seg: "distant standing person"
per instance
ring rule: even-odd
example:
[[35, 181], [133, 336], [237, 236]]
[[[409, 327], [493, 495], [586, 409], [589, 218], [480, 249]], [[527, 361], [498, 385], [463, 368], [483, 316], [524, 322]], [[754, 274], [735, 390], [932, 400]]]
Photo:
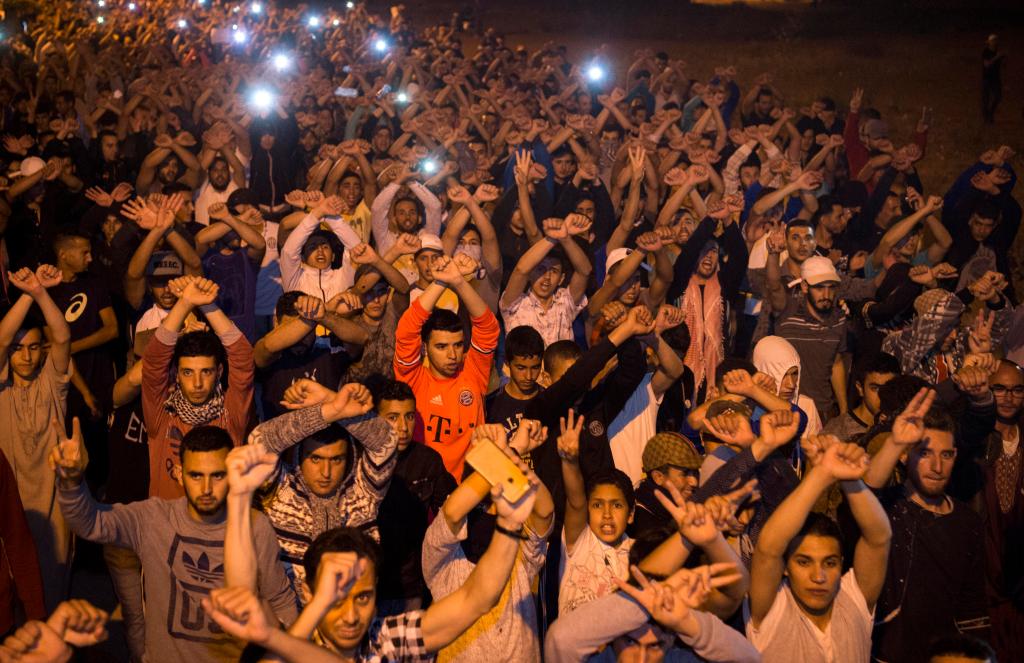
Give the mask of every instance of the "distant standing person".
[[1002, 84], [1001, 75], [1005, 60], [1005, 54], [999, 51], [997, 35], [992, 34], [987, 37], [985, 48], [982, 53], [983, 70], [982, 75], [982, 103], [983, 119], [986, 124], [993, 124], [996, 110], [1002, 98]]

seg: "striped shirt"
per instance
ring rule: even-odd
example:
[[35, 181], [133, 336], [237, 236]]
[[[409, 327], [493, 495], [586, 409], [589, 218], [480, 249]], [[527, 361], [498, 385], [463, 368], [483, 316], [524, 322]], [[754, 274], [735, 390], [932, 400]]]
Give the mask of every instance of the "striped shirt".
[[800, 389], [801, 393], [813, 399], [823, 420], [828, 419], [835, 401], [831, 383], [832, 369], [836, 356], [847, 351], [847, 332], [848, 320], [842, 309], [836, 306], [823, 320], [819, 320], [808, 311], [806, 300], [798, 308], [787, 310], [776, 326], [776, 333], [791, 343], [799, 355], [801, 364]]

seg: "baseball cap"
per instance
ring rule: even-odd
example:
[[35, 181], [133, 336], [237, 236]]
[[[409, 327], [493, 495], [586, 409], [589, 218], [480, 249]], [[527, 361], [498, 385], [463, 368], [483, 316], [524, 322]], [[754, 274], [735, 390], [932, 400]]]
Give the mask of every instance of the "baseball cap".
[[[626, 258], [635, 251], [633, 249], [625, 247], [620, 247], [608, 253], [606, 260], [605, 277], [607, 278], [612, 268], [612, 267]], [[650, 271], [651, 267], [645, 263], [641, 263], [641, 267], [649, 271]]]
[[45, 168], [46, 163], [42, 158], [31, 156], [22, 160], [17, 174], [21, 177], [26, 177], [34, 174]]
[[865, 122], [864, 127], [865, 134], [872, 139], [880, 139], [887, 138], [889, 134], [889, 130], [887, 125], [883, 120], [875, 119], [871, 119]]
[[642, 456], [642, 466], [645, 473], [667, 466], [675, 466], [683, 469], [700, 470], [702, 459], [693, 442], [681, 434], [669, 431], [665, 431], [657, 434], [650, 439], [645, 446]]
[[440, 253], [444, 253], [444, 247], [442, 241], [439, 236], [429, 233], [420, 233], [419, 236], [421, 243], [421, 247], [416, 251], [416, 255], [426, 250], [431, 250]]
[[801, 266], [801, 277], [808, 285], [815, 286], [827, 282], [839, 282], [840, 278], [835, 268], [830, 259], [822, 256], [812, 256], [803, 262]]
[[167, 280], [179, 277], [184, 274], [184, 269], [182, 261], [175, 253], [169, 252], [153, 253], [147, 266], [146, 274], [150, 279], [161, 280]]

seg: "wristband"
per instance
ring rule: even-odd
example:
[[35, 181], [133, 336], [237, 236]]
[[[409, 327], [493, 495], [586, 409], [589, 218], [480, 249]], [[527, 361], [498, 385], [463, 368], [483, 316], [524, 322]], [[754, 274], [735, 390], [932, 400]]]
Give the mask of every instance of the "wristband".
[[553, 245], [556, 246], [560, 244], [560, 240], [558, 239], [553, 238], [549, 236], [545, 236], [545, 239]]
[[516, 531], [505, 528], [496, 522], [495, 525], [495, 531], [515, 539], [524, 541], [528, 540], [528, 535], [527, 535], [521, 531]]
[[434, 283], [440, 285], [445, 288], [446, 288], [450, 287], [448, 283], [440, 279], [435, 278], [433, 282]]
[[212, 304], [203, 305], [197, 308], [204, 314], [207, 314], [219, 310], [219, 308], [216, 304]]

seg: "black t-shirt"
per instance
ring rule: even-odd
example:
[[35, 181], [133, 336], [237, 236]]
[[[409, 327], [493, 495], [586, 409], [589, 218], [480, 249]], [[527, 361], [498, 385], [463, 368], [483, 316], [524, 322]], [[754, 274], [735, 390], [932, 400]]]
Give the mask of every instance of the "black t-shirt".
[[312, 380], [333, 390], [338, 389], [342, 379], [351, 361], [349, 355], [343, 351], [333, 353], [325, 348], [315, 347], [308, 352], [299, 353], [289, 349], [284, 351], [274, 363], [263, 369], [258, 369], [257, 376], [263, 387], [262, 400], [264, 418], [270, 418], [287, 412], [280, 404], [286, 389], [295, 381], [303, 378]]
[[399, 452], [395, 469], [388, 491], [380, 506], [377, 522], [381, 538], [382, 558], [382, 572], [379, 576], [378, 592], [382, 599], [413, 598], [426, 595], [421, 566], [421, 550], [427, 526], [443, 505], [446, 498], [457, 487], [454, 478], [446, 471], [440, 454], [425, 445], [413, 442], [405, 449]]
[[114, 410], [108, 419], [109, 476], [105, 496], [105, 503], [127, 503], [147, 499], [149, 484], [149, 467], [148, 438], [142, 411], [142, 403], [140, 398], [136, 398], [133, 402]]
[[[100, 330], [103, 326], [100, 311], [112, 307], [109, 291], [100, 280], [88, 274], [81, 274], [73, 281], [60, 283], [47, 291], [64, 316], [70, 327], [72, 341], [80, 340]], [[84, 379], [99, 402], [106, 407], [110, 400], [115, 378], [113, 354], [113, 344], [108, 342], [97, 347], [81, 351], [74, 355], [75, 369]]]
[[531, 399], [520, 400], [509, 395], [503, 386], [485, 400], [486, 423], [502, 423], [510, 438], [518, 428], [524, 412]]

